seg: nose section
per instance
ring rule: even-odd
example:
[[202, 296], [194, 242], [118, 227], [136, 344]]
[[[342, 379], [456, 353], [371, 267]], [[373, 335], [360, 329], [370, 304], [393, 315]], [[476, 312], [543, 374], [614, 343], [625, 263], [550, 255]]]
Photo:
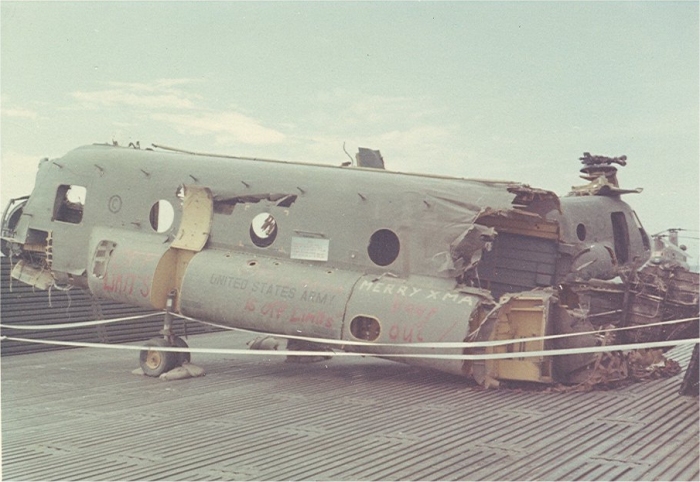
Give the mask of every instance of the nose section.
[[16, 256], [21, 253], [21, 244], [15, 239], [17, 226], [22, 215], [23, 209], [30, 196], [24, 196], [10, 200], [3, 213], [2, 219], [0, 241], [0, 250], [4, 256], [9, 256], [11, 255]]

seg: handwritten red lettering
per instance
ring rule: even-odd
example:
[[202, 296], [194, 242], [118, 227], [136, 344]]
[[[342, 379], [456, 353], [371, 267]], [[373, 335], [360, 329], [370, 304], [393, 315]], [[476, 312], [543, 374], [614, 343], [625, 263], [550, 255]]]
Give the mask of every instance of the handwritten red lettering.
[[262, 306], [261, 310], [261, 314], [276, 319], [280, 319], [282, 315], [287, 309], [287, 303], [282, 301], [274, 301], [266, 304]]
[[429, 321], [434, 315], [438, 313], [439, 309], [438, 307], [425, 305], [418, 303], [407, 301], [399, 297], [394, 297], [391, 308], [391, 313], [400, 313], [425, 322]]
[[399, 328], [397, 323], [395, 323], [391, 325], [389, 332], [389, 336], [392, 341], [396, 341], [399, 335]]
[[312, 311], [310, 312], [298, 310], [295, 306], [288, 320], [289, 323], [298, 324], [311, 324], [328, 328], [332, 328], [333, 324], [333, 317], [322, 311]]
[[422, 331], [427, 321], [424, 320], [416, 323], [413, 322], [405, 323], [394, 322], [389, 328], [389, 339], [393, 342], [401, 341], [406, 343], [419, 342], [425, 342]]

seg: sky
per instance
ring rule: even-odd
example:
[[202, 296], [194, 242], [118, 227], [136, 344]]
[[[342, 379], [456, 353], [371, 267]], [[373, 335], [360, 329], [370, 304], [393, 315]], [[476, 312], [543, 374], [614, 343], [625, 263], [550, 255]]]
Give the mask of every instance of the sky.
[[81, 145], [117, 141], [123, 146], [138, 140], [143, 148], [153, 143], [195, 151], [338, 165], [361, 146], [381, 150], [388, 170], [471, 178], [513, 180], [566, 195], [572, 186], [586, 183], [578, 177], [582, 152], [612, 156], [626, 155], [629, 163], [617, 173], [622, 187], [644, 187], [644, 193], [626, 195], [650, 235], [668, 228], [686, 228], [682, 240], [697, 263], [700, 195], [699, 2], [170, 2], [16, 2], [0, 1], [0, 202], [30, 193], [39, 158], [56, 158]]

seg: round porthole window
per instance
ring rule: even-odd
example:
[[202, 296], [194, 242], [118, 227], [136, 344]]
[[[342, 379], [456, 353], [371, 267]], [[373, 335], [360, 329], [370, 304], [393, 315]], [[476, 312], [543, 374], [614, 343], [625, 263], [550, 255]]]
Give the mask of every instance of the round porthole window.
[[150, 211], [149, 219], [151, 227], [158, 233], [162, 233], [169, 230], [173, 224], [175, 213], [173, 206], [169, 201], [162, 199], [153, 204]]
[[399, 254], [400, 248], [400, 242], [398, 237], [393, 231], [386, 229], [381, 229], [372, 234], [368, 248], [368, 254], [371, 260], [376, 264], [380, 266], [388, 266], [396, 260]]
[[256, 246], [263, 248], [270, 246], [274, 241], [277, 235], [278, 230], [275, 218], [270, 213], [260, 213], [253, 218], [250, 228], [250, 235], [251, 239]]
[[357, 316], [352, 319], [350, 326], [351, 334], [357, 339], [369, 341], [374, 341], [378, 339], [381, 332], [381, 328], [378, 320], [374, 318], [365, 316]]
[[586, 228], [584, 224], [580, 223], [577, 226], [576, 230], [577, 236], [580, 241], [584, 241], [586, 237]]

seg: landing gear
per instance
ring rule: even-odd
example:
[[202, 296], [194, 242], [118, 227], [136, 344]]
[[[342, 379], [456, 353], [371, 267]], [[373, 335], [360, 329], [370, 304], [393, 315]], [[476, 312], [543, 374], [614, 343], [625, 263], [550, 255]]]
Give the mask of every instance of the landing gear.
[[153, 338], [143, 344], [151, 349], [140, 351], [140, 365], [145, 375], [153, 377], [158, 377], [174, 368], [190, 362], [191, 356], [189, 352], [175, 352], [158, 350], [159, 347], [169, 347], [188, 348], [187, 344], [182, 338], [175, 336], [173, 343], [170, 343], [163, 338]]
[[160, 350], [157, 348], [162, 347], [188, 348], [187, 343], [181, 338], [173, 333], [172, 328], [172, 309], [176, 292], [172, 291], [168, 297], [164, 319], [164, 326], [161, 332], [163, 336], [158, 338], [153, 338], [143, 344], [150, 349], [140, 351], [140, 365], [145, 375], [153, 377], [158, 377], [174, 368], [190, 362], [191, 356], [189, 352], [176, 352]]
[[[180, 366], [184, 363], [189, 363], [191, 359], [191, 354], [188, 352], [179, 352], [173, 354], [177, 355], [178, 361], [176, 366]], [[176, 336], [174, 339], [174, 342], [172, 346], [180, 348], [189, 348], [187, 343], [181, 338]]]
[[178, 362], [178, 358], [179, 353], [158, 350], [157, 347], [166, 347], [170, 346], [166, 340], [162, 338], [154, 338], [144, 343], [144, 346], [154, 347], [140, 352], [140, 365], [145, 375], [153, 377], [157, 377], [164, 373], [169, 371], [175, 367]]

